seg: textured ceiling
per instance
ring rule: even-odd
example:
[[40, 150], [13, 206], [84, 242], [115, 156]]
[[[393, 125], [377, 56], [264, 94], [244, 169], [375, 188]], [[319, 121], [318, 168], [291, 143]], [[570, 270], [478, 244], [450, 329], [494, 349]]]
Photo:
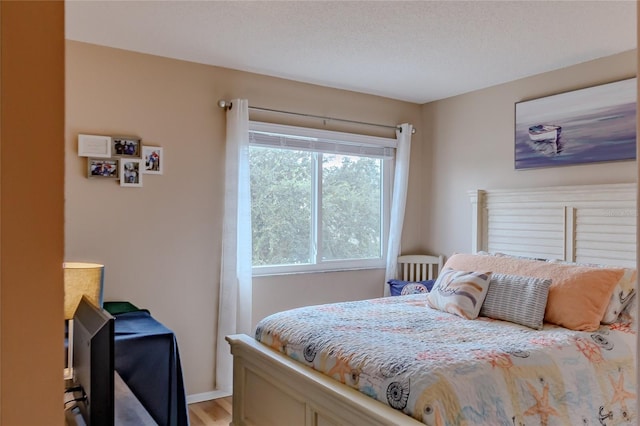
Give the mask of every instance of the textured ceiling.
[[75, 40], [240, 70], [419, 103], [440, 99], [629, 50], [636, 48], [636, 1], [628, 1], [235, 1], [66, 1], [66, 38]]

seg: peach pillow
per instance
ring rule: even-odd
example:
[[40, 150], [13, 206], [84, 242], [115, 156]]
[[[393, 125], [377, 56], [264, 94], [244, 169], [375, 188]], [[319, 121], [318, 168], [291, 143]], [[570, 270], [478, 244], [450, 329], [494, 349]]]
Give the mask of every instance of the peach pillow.
[[449, 258], [444, 266], [454, 269], [473, 270], [490, 270], [496, 273], [520, 275], [553, 280], [549, 291], [544, 320], [570, 329], [582, 331], [594, 331], [598, 329], [606, 309], [614, 288], [624, 273], [623, 268], [597, 268], [504, 257], [464, 254], [456, 254]]

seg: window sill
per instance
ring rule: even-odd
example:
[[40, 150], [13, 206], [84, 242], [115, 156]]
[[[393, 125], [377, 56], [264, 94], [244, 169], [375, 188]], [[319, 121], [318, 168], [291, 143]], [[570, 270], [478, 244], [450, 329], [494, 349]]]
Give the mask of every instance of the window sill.
[[288, 272], [268, 272], [253, 274], [253, 278], [269, 277], [278, 276], [297, 275], [320, 274], [325, 273], [346, 272], [368, 270], [374, 270], [379, 269], [384, 271], [385, 267], [379, 266], [364, 266], [362, 267], [345, 267], [328, 269], [316, 270], [286, 271]]

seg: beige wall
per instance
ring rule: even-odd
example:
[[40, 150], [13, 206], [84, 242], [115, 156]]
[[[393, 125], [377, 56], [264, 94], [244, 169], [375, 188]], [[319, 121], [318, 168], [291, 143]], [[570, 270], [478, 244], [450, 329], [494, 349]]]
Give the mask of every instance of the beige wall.
[[62, 399], [63, 395], [64, 338], [62, 268], [63, 252], [64, 88], [64, 4], [60, 2], [4, 2], [0, 3], [0, 94], [0, 306], [0, 424], [10, 426], [63, 425]]
[[[419, 163], [423, 155], [419, 105], [181, 61], [67, 41], [66, 62], [66, 234], [65, 259], [104, 262], [105, 267], [105, 300], [127, 300], [148, 310], [177, 334], [188, 395], [203, 393], [214, 390], [215, 335], [217, 316], [224, 157], [225, 115], [217, 106], [218, 99], [247, 98], [251, 105], [384, 124], [413, 123], [419, 131], [414, 137], [410, 191], [413, 195], [408, 205], [404, 243], [405, 251], [420, 247], [418, 231], [422, 223], [419, 198], [427, 182]], [[382, 296], [383, 270], [373, 270], [255, 279], [253, 301], [254, 323], [263, 316], [281, 309], [308, 304]], [[144, 188], [121, 188], [112, 180], [86, 179], [86, 162], [77, 156], [77, 133], [139, 136], [146, 144], [163, 146], [167, 171], [161, 176], [144, 175]], [[334, 122], [295, 122], [289, 116], [275, 115], [264, 117], [252, 115], [252, 119], [267, 119], [286, 124], [307, 124], [334, 130], [372, 132], [372, 128], [353, 128]]]
[[426, 136], [423, 162], [429, 167], [430, 192], [423, 198], [422, 211], [426, 212], [421, 236], [428, 250], [446, 255], [471, 251], [471, 206], [466, 191], [474, 189], [570, 185], [575, 184], [631, 182], [636, 180], [637, 169], [635, 161], [616, 162], [531, 170], [514, 171], [514, 106], [516, 102], [610, 82], [635, 76], [637, 65], [636, 49], [628, 52], [578, 65], [424, 105], [422, 126]]

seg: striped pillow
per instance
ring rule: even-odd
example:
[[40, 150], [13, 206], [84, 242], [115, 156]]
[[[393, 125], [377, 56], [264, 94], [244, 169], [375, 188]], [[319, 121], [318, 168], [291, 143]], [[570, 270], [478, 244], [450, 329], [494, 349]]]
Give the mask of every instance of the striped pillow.
[[454, 314], [467, 319], [475, 319], [478, 315], [488, 289], [491, 276], [491, 272], [469, 272], [454, 270], [450, 268], [445, 268], [438, 277], [431, 291], [427, 297], [428, 306], [435, 309]]
[[488, 291], [480, 312], [481, 316], [507, 321], [526, 326], [535, 329], [542, 329], [546, 305], [550, 286], [552, 281], [548, 279], [495, 273], [492, 275]]

